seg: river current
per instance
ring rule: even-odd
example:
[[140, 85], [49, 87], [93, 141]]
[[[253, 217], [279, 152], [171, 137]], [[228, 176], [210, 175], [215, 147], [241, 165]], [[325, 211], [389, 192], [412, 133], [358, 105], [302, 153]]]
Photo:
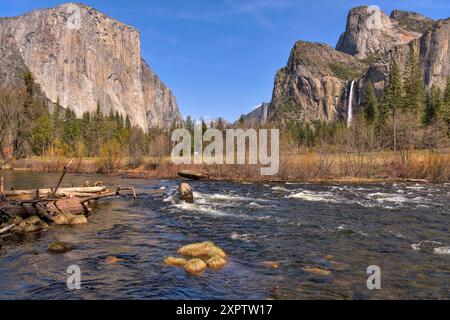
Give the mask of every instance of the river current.
[[[260, 299], [449, 299], [450, 267], [450, 184], [383, 183], [379, 184], [241, 183], [198, 181], [192, 183], [196, 204], [179, 204], [172, 199], [180, 180], [145, 180], [89, 175], [67, 175], [63, 186], [98, 180], [109, 186], [128, 185], [137, 188], [138, 198], [115, 197], [97, 202], [87, 225], [71, 226], [51, 226], [48, 231], [35, 234], [7, 236], [0, 239], [0, 299]], [[180, 246], [197, 241], [213, 241], [229, 255], [228, 265], [220, 271], [207, 271], [201, 276], [187, 275], [182, 268], [168, 267], [162, 262], [165, 257], [175, 254]], [[54, 185], [60, 175], [2, 171], [7, 187], [32, 188]], [[67, 267], [77, 264], [81, 271], [81, 290], [70, 291], [67, 287]], [[381, 290], [369, 290], [367, 286], [367, 268], [373, 264], [381, 269]], [[47, 245], [54, 240], [69, 242], [75, 249], [64, 254], [53, 254], [47, 251]], [[112, 255], [122, 259], [114, 264], [104, 264], [105, 258]], [[327, 270], [326, 274], [314, 270]]]

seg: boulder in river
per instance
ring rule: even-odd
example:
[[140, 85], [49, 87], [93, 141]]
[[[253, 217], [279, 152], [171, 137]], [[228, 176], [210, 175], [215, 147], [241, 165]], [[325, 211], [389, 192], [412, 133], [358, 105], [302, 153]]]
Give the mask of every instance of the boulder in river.
[[53, 222], [57, 225], [71, 225], [84, 224], [88, 222], [88, 221], [85, 215], [81, 214], [61, 213], [54, 217], [54, 218]]
[[53, 253], [64, 253], [72, 250], [73, 249], [71, 245], [67, 243], [58, 241], [57, 241], [50, 243], [48, 246], [48, 250]]
[[27, 233], [36, 232], [47, 229], [49, 225], [45, 222], [39, 219], [40, 218], [36, 216], [32, 216], [28, 218], [23, 220], [16, 225], [13, 229], [14, 232], [19, 233]]
[[184, 178], [190, 179], [193, 180], [199, 180], [203, 178], [203, 174], [197, 171], [191, 170], [180, 170], [179, 172], [178, 170], [178, 175]]
[[222, 257], [218, 255], [215, 255], [206, 260], [206, 263], [209, 269], [216, 270], [222, 269], [227, 263], [227, 260], [226, 260]]
[[164, 259], [164, 263], [168, 266], [179, 266], [184, 267], [187, 261], [186, 260], [182, 258], [178, 258], [170, 256]]
[[180, 247], [177, 252], [183, 256], [195, 258], [209, 258], [214, 256], [218, 256], [226, 260], [226, 255], [224, 251], [220, 248], [216, 246], [213, 242], [207, 241], [206, 242], [196, 243], [191, 244]]
[[207, 265], [203, 260], [195, 258], [195, 259], [188, 260], [184, 266], [186, 272], [193, 275], [197, 275], [201, 274], [206, 270], [207, 266]]
[[181, 183], [179, 186], [178, 191], [179, 195], [179, 199], [187, 203], [194, 203], [193, 191], [190, 185], [186, 183]]
[[224, 251], [212, 242], [208, 241], [204, 242], [191, 244], [180, 247], [177, 251], [177, 253], [184, 257], [191, 258], [190, 260], [185, 260], [184, 258], [170, 257], [165, 258], [164, 263], [169, 266], [177, 266], [184, 267], [186, 272], [195, 275], [199, 275], [207, 268], [214, 270], [222, 269], [227, 263], [227, 257]]

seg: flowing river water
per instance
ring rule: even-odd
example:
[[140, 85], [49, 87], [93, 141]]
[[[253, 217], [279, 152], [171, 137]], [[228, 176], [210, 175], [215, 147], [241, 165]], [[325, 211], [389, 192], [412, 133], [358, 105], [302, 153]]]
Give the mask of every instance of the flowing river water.
[[[381, 184], [307, 184], [303, 183], [251, 184], [200, 181], [191, 183], [195, 193], [196, 205], [178, 204], [171, 200], [179, 180], [144, 180], [88, 175], [67, 175], [64, 185], [78, 185], [86, 181], [102, 180], [105, 185], [132, 185], [138, 190], [138, 199], [116, 197], [98, 202], [86, 225], [74, 226], [53, 226], [46, 232], [0, 238], [0, 299], [217, 299], [450, 299], [450, 248], [450, 184], [385, 183]], [[163, 258], [175, 254], [180, 245], [207, 240], [213, 241], [227, 252], [230, 261], [223, 270], [207, 271], [201, 276], [187, 275], [182, 268], [164, 266]], [[54, 185], [60, 175], [17, 172], [1, 172], [8, 187], [31, 188]], [[68, 266], [74, 264], [81, 268], [81, 290], [69, 291], [66, 284]], [[369, 276], [366, 271], [371, 264], [381, 268], [381, 290], [368, 290], [366, 283]], [[63, 254], [52, 254], [47, 251], [47, 245], [54, 240], [66, 241], [74, 246], [74, 250]], [[105, 257], [113, 255], [124, 259], [114, 264], [104, 264]], [[304, 268], [318, 268], [331, 271], [328, 275], [307, 272]]]

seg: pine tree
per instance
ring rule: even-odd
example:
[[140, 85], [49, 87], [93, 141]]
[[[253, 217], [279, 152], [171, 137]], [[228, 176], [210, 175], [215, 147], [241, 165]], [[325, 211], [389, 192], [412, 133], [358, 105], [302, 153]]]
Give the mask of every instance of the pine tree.
[[415, 49], [414, 45], [411, 45], [407, 60], [405, 78], [405, 106], [408, 110], [412, 111], [418, 115], [424, 110], [425, 100], [425, 92], [422, 71], [419, 62], [418, 54]]
[[390, 114], [393, 120], [393, 147], [395, 151], [397, 144], [397, 114], [399, 109], [403, 109], [404, 107], [403, 90], [400, 72], [397, 64], [394, 60], [390, 66], [388, 81], [383, 93], [381, 107], [380, 105], [378, 116], [378, 126], [379, 130], [385, 124], [386, 120]]
[[125, 121], [125, 125], [126, 129], [131, 130], [132, 124], [131, 126], [131, 121], [129, 115], [126, 115]]
[[378, 112], [378, 103], [373, 84], [369, 79], [369, 81], [366, 85], [363, 98], [363, 101], [362, 105], [365, 118], [370, 122], [372, 122], [376, 119]]
[[442, 103], [441, 114], [442, 119], [450, 126], [450, 76], [447, 77], [446, 87], [445, 89]]
[[424, 115], [423, 119], [423, 123], [428, 126], [435, 122], [437, 119], [438, 114], [440, 114], [442, 106], [441, 93], [440, 89], [434, 85], [432, 85], [429, 91], [426, 96], [426, 102]]

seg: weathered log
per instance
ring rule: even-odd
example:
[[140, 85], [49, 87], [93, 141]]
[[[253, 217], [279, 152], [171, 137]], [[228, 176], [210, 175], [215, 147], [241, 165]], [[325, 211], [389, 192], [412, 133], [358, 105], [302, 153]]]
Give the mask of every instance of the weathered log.
[[40, 202], [38, 203], [36, 203], [35, 206], [38, 215], [48, 221], [53, 222], [55, 218], [56, 213], [55, 212], [50, 210], [48, 206], [50, 203], [46, 203]]
[[127, 187], [119, 186], [116, 190], [116, 192], [107, 193], [94, 196], [82, 199], [80, 202], [83, 207], [84, 207], [86, 213], [90, 211], [90, 208], [85, 204], [102, 198], [103, 198], [120, 195], [120, 191], [128, 190], [133, 192], [133, 196], [136, 200], [137, 195], [135, 189], [132, 187]]
[[15, 226], [16, 225], [13, 224], [9, 225], [0, 229], [0, 234], [6, 233], [7, 232]]
[[28, 211], [26, 210], [28, 209], [23, 206], [17, 205], [15, 205], [11, 203], [4, 203], [0, 204], [0, 214], [3, 214], [11, 217], [14, 216], [23, 216], [27, 215]]
[[[102, 186], [97, 186], [99, 187], [76, 187], [64, 188], [60, 188], [57, 194], [57, 195], [75, 193], [79, 192], [80, 193], [98, 193], [102, 192], [106, 190], [106, 187]], [[9, 190], [4, 192], [5, 196], [10, 196], [31, 195], [35, 195], [36, 193], [36, 189], [31, 189], [33, 190]], [[51, 189], [45, 188], [47, 189], [39, 189], [39, 194], [43, 195], [52, 193]]]
[[198, 180], [203, 178], [204, 176], [200, 172], [192, 170], [180, 170], [178, 173], [178, 175], [184, 178], [190, 179], [193, 180]]

